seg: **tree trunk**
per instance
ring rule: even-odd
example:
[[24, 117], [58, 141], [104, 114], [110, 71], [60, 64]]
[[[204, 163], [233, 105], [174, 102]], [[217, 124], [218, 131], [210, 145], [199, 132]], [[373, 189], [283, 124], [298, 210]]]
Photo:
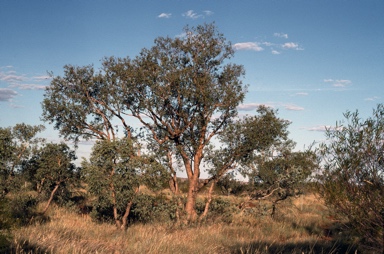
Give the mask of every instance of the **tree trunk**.
[[120, 227], [122, 230], [126, 230], [127, 229], [128, 219], [129, 214], [133, 203], [133, 200], [132, 200], [127, 204], [125, 212], [122, 218], [122, 222]]
[[131, 208], [133, 204], [133, 202], [137, 194], [140, 190], [140, 187], [138, 187], [135, 191], [134, 195], [130, 201], [128, 203], [126, 207], [126, 209], [121, 221], [121, 226], [119, 227], [123, 230], [125, 230], [127, 229], [128, 221], [128, 217], [130, 213]]
[[50, 197], [47, 204], [44, 209], [42, 213], [43, 214], [45, 214], [49, 207], [53, 199], [55, 194], [59, 187], [60, 183], [56, 183], [55, 187], [52, 191], [50, 195]]
[[211, 185], [208, 191], [208, 195], [203, 214], [200, 216], [199, 220], [201, 221], [205, 218], [206, 218], [207, 215], [209, 210], [209, 207], [212, 201], [212, 195], [213, 191], [216, 181], [212, 181]]
[[188, 222], [192, 222], [196, 221], [197, 217], [196, 209], [195, 207], [197, 194], [198, 182], [198, 178], [194, 177], [193, 176], [190, 180], [189, 178], [189, 184], [188, 189], [187, 200], [185, 208], [185, 210], [187, 214], [187, 220]]
[[118, 209], [117, 211], [116, 194], [115, 189], [113, 184], [112, 183], [110, 184], [111, 196], [112, 196], [113, 214], [115, 222], [117, 228], [121, 228], [121, 221], [119, 220]]

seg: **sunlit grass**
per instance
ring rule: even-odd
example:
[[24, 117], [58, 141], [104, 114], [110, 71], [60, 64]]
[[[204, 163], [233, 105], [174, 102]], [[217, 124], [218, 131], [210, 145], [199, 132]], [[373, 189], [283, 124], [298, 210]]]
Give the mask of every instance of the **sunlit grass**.
[[[328, 253], [337, 252], [339, 244], [324, 235], [323, 227], [331, 222], [327, 221], [326, 210], [324, 206], [311, 196], [293, 201], [294, 206], [286, 204], [279, 207], [278, 219], [273, 219], [269, 216], [260, 216], [237, 214], [231, 224], [214, 224], [214, 223], [190, 226], [176, 226], [161, 224], [139, 224], [131, 225], [126, 232], [118, 231], [113, 224], [98, 224], [91, 221], [89, 217], [84, 217], [60, 208], [53, 208], [49, 214], [51, 218], [50, 222], [28, 226], [13, 231], [14, 236], [12, 253]], [[343, 253], [347, 250], [347, 246]]]

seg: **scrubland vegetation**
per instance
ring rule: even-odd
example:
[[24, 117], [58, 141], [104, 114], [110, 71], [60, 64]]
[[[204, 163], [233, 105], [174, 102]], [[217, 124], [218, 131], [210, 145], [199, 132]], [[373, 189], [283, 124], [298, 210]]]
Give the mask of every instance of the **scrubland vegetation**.
[[[236, 108], [243, 102], [247, 88], [239, 79], [244, 73], [243, 66], [227, 63], [234, 53], [230, 44], [212, 23], [193, 28], [185, 27], [185, 37], [175, 38], [158, 37], [152, 49], [145, 49], [135, 58], [105, 58], [98, 73], [90, 66], [64, 66], [64, 76], [54, 77], [46, 91], [43, 103], [43, 120], [54, 125], [62, 137], [77, 144], [83, 140], [94, 140], [90, 158], [83, 158], [81, 166], [75, 165], [76, 153], [66, 143], [54, 144], [37, 137], [44, 127], [22, 124], [0, 129], [0, 252], [9, 253], [357, 253], [381, 253], [383, 249], [384, 199], [384, 105], [379, 104], [371, 117], [364, 120], [359, 117], [358, 111], [344, 113], [345, 119], [325, 132], [327, 141], [304, 151], [295, 151], [295, 142], [289, 138], [289, 121], [279, 118], [276, 110], [261, 105], [252, 116], [240, 117]], [[131, 118], [140, 121], [142, 128], [130, 126]], [[177, 178], [180, 171], [185, 173], [186, 179]], [[247, 182], [239, 182], [235, 176], [246, 178]], [[200, 179], [203, 171], [208, 174], [208, 179]]]
[[263, 210], [270, 208], [270, 202], [255, 202], [257, 206], [250, 209], [240, 210], [236, 205], [245, 199], [238, 197], [220, 197], [228, 202], [226, 207], [222, 208], [222, 214], [212, 211], [213, 215], [204, 223], [186, 226], [164, 222], [132, 223], [126, 232], [118, 230], [113, 224], [91, 222], [89, 215], [84, 216], [64, 208], [54, 207], [49, 213], [50, 221], [43, 223], [34, 223], [30, 226], [17, 229], [13, 231], [12, 249], [11, 253], [304, 253], [354, 253], [357, 248], [357, 244], [353, 238], [349, 238], [344, 235], [339, 223], [332, 218], [328, 210], [318, 198], [311, 193], [280, 205], [274, 219]]

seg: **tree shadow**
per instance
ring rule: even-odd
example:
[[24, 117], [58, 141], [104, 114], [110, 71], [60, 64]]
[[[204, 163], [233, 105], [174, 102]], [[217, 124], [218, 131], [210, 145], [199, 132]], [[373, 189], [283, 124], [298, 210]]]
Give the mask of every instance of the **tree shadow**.
[[1, 250], [0, 251], [1, 254], [12, 254], [27, 253], [40, 254], [53, 253], [53, 251], [31, 243], [27, 240], [24, 241], [16, 242], [11, 243], [9, 247]]
[[320, 253], [357, 253], [357, 247], [347, 244], [336, 241], [327, 241], [307, 242], [295, 243], [297, 244], [289, 243], [266, 242], [260, 241], [257, 241], [246, 244], [239, 244], [232, 246], [230, 254], [258, 253], [269, 254], [283, 254], [287, 253], [294, 254], [311, 253], [315, 254]]

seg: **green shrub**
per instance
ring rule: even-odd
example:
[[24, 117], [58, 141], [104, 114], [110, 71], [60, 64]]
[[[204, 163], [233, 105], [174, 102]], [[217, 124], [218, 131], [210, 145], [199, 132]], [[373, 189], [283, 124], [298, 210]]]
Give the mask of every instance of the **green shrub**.
[[320, 154], [323, 160], [323, 170], [319, 180], [319, 189], [327, 204], [333, 208], [338, 216], [349, 219], [345, 226], [353, 233], [357, 234], [360, 238], [362, 244], [378, 252], [382, 252], [384, 248], [384, 231], [383, 227], [384, 223], [384, 133], [384, 105], [380, 104], [374, 112], [372, 117], [362, 120], [359, 116], [358, 111], [354, 112], [346, 112], [344, 115], [347, 121], [338, 123], [337, 127], [326, 131], [326, 135], [328, 142], [320, 145]]
[[175, 219], [176, 204], [167, 199], [162, 195], [154, 196], [143, 194], [136, 197], [132, 206], [131, 212], [129, 218], [131, 223], [139, 222], [143, 223], [158, 222], [169, 222]]
[[9, 200], [9, 206], [7, 210], [7, 211], [10, 215], [11, 223], [17, 225], [17, 226], [21, 226], [29, 224], [33, 218], [37, 215], [36, 208], [37, 202], [36, 198], [31, 195], [22, 194], [18, 194], [13, 198]]

